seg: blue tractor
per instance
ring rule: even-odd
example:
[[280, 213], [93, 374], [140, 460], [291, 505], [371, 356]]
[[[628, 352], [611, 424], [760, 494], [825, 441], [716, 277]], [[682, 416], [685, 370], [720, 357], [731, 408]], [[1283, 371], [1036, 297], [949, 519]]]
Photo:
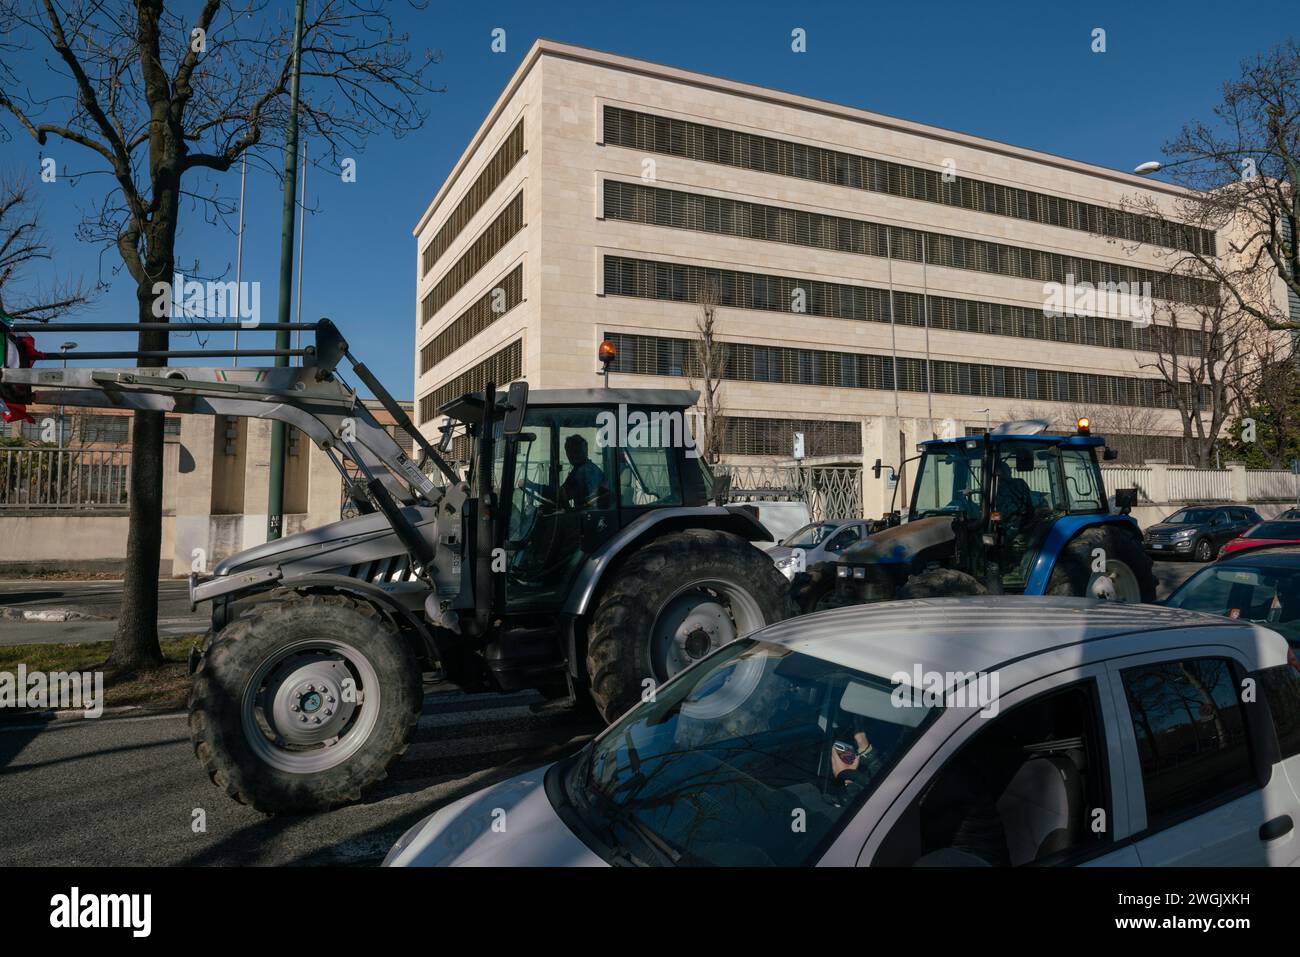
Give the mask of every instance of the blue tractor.
[[[1136, 500], [1136, 489], [1117, 490], [1112, 512], [1097, 457], [1106, 440], [1090, 433], [1088, 419], [1080, 419], [1075, 435], [1048, 435], [1042, 421], [1007, 423], [988, 433], [920, 443], [912, 494], [906, 522], [885, 527], [844, 552], [837, 562], [814, 566], [793, 580], [793, 598], [804, 612], [841, 605], [909, 598], [1006, 593], [1033, 595], [1085, 596], [1124, 602], [1153, 602], [1157, 584], [1136, 522], [1128, 513]], [[884, 466], [877, 460], [873, 470], [878, 480]]]

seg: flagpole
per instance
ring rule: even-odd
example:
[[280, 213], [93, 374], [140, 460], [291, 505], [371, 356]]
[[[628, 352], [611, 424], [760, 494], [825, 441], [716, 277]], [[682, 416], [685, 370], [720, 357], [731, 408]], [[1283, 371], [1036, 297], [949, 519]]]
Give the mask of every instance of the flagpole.
[[[305, 201], [307, 170], [307, 143], [305, 139], [302, 148], [301, 179], [301, 192], [298, 237], [298, 252], [296, 302], [296, 321], [301, 323], [302, 301], [302, 281], [303, 249], [305, 242]], [[295, 349], [301, 349], [302, 332], [300, 328], [296, 333]], [[298, 362], [302, 364], [303, 360], [300, 355]]]
[[[236, 288], [234, 300], [235, 304], [235, 319], [239, 322], [242, 318], [239, 314], [240, 304], [242, 300], [241, 286], [242, 270], [242, 243], [244, 227], [244, 208], [247, 153], [241, 154], [241, 173], [238, 228], [237, 233]], [[239, 346], [239, 329], [234, 331], [234, 348], [237, 353]], [[238, 366], [238, 354], [233, 359], [233, 365]]]

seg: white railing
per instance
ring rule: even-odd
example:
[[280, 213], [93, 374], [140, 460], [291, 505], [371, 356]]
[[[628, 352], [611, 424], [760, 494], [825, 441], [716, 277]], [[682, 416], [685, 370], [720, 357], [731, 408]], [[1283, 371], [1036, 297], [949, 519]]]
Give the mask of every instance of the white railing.
[[1246, 475], [1247, 498], [1252, 502], [1281, 501], [1300, 501], [1300, 477], [1286, 470], [1247, 470]]
[[1141, 466], [1108, 466], [1102, 468], [1104, 485], [1108, 495], [1113, 496], [1116, 489], [1134, 488], [1138, 490], [1138, 501], [1152, 501], [1149, 491], [1151, 470], [1147, 467]]
[[45, 509], [121, 509], [127, 506], [130, 450], [102, 450], [46, 448], [0, 448], [0, 510]]
[[1168, 471], [1169, 497], [1170, 502], [1224, 502], [1233, 500], [1231, 474], [1228, 470], [1170, 467]]

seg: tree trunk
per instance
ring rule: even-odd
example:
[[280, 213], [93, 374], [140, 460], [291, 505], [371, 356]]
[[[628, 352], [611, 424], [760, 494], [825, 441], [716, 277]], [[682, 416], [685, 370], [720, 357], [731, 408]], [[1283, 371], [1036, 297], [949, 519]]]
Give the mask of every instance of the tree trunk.
[[[118, 675], [130, 674], [163, 664], [157, 628], [158, 606], [158, 577], [160, 572], [162, 525], [164, 413], [151, 411], [135, 411], [133, 422], [132, 454], [129, 476], [129, 523], [122, 600], [111, 654], [105, 664], [106, 669]], [[167, 333], [148, 331], [148, 324], [158, 321], [153, 314], [154, 296], [151, 283], [141, 281], [137, 286], [138, 316], [142, 326], [138, 344], [141, 349], [166, 349]], [[172, 275], [171, 264], [161, 264], [152, 272], [170, 282]], [[163, 365], [160, 360], [140, 360], [140, 366]]]

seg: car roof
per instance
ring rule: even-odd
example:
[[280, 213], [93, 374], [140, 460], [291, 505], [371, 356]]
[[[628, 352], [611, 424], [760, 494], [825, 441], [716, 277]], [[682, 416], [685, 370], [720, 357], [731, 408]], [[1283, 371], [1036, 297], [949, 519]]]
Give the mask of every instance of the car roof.
[[1300, 546], [1282, 545], [1265, 545], [1238, 553], [1231, 553], [1226, 557], [1206, 567], [1211, 568], [1228, 564], [1239, 565], [1280, 565], [1300, 567]]
[[[920, 665], [952, 672], [991, 671], [1025, 659], [1066, 648], [1125, 636], [1169, 630], [1214, 629], [1220, 633], [1237, 631], [1245, 641], [1256, 626], [1217, 615], [1151, 605], [1134, 605], [1079, 598], [1015, 596], [982, 596], [974, 597], [921, 599], [858, 605], [790, 619], [757, 632], [753, 637], [882, 678]], [[1105, 656], [1090, 647], [1085, 658], [1092, 660]], [[1279, 643], [1284, 656], [1285, 640], [1274, 634]]]

